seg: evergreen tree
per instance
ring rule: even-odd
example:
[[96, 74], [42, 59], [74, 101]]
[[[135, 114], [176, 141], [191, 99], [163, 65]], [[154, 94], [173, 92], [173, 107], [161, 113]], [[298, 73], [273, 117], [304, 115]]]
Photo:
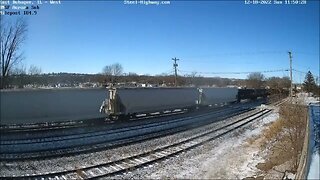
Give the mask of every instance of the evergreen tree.
[[313, 76], [311, 72], [309, 70], [308, 73], [306, 75], [305, 80], [303, 84], [303, 87], [306, 92], [313, 92], [316, 88], [316, 84]]

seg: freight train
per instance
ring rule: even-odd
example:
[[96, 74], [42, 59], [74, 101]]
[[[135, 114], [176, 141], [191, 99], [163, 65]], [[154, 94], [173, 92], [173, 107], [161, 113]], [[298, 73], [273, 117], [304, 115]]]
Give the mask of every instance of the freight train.
[[226, 88], [109, 88], [109, 97], [105, 100], [103, 102], [100, 108], [100, 112], [108, 115], [110, 119], [127, 119], [131, 117], [134, 117], [138, 114], [163, 113], [166, 111], [171, 111], [177, 109], [182, 109], [191, 110], [214, 105], [238, 102], [244, 99], [250, 99], [254, 100], [260, 97], [265, 98], [267, 97], [268, 93], [265, 89], [248, 89]]

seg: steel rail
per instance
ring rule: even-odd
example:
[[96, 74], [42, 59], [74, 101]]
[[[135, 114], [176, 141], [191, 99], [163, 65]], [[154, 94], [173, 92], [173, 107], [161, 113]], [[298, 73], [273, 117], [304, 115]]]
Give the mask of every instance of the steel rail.
[[[85, 127], [85, 131], [81, 127], [70, 129], [67, 131], [63, 127], [59, 130], [56, 129], [42, 132], [34, 131], [35, 132], [29, 131], [23, 132], [19, 131], [15, 132], [0, 132], [2, 144], [14, 144], [9, 141], [16, 141], [15, 144], [17, 144], [20, 142], [15, 140], [23, 140], [40, 142], [44, 142], [46, 138], [61, 137], [84, 134], [102, 132], [126, 127], [140, 125], [145, 123], [149, 123], [165, 121], [170, 121], [170, 117], [158, 117], [156, 118], [150, 118], [143, 121], [133, 121], [135, 120], [118, 123], [113, 123], [103, 126], [101, 123], [99, 127]], [[230, 105], [211, 108], [207, 108], [198, 110], [187, 114], [178, 114], [173, 117], [176, 118], [180, 118], [184, 117], [188, 115], [194, 116], [201, 113], [206, 113], [210, 111], [216, 111], [227, 108], [232, 107], [239, 107], [244, 105], [247, 106], [255, 106], [257, 102], [249, 102], [251, 103], [239, 104], [234, 104]]]
[[[83, 167], [79, 169], [68, 170], [60, 172], [49, 172], [41, 174], [30, 174], [18, 176], [5, 176], [0, 178], [13, 179], [38, 178], [70, 179], [87, 179], [103, 177], [110, 176], [115, 174], [133, 170], [133, 169], [149, 164], [159, 161], [172, 156], [199, 146], [222, 136], [239, 128], [244, 126], [253, 121], [271, 112], [273, 110], [261, 110], [258, 114], [254, 114], [240, 119], [236, 121], [215, 129], [205, 132], [196, 135], [182, 141], [178, 142], [162, 147], [139, 154], [114, 161], [110, 162], [103, 163], [98, 165]], [[216, 133], [222, 131], [216, 135], [212, 133]]]
[[[88, 153], [106, 149], [112, 147], [120, 146], [120, 145], [140, 142], [151, 139], [161, 137], [167, 135], [172, 134], [183, 131], [193, 128], [202, 126], [206, 125], [212, 121], [204, 121], [201, 123], [195, 124], [194, 126], [190, 126], [191, 123], [183, 125], [179, 127], [175, 126], [168, 129], [147, 133], [132, 137], [119, 139], [114, 141], [112, 141], [105, 143], [93, 143], [82, 146], [80, 146], [69, 148], [60, 148], [50, 151], [35, 151], [31, 153], [4, 153], [0, 155], [0, 159], [8, 161], [21, 160], [37, 159], [46, 158], [59, 157], [69, 155], [73, 155], [81, 153]], [[232, 111], [227, 114], [226, 111], [222, 111], [210, 113], [210, 116], [217, 114], [225, 114], [227, 115], [220, 117], [220, 119], [226, 118], [240, 114], [251, 110], [246, 109], [240, 109], [240, 111], [235, 110], [231, 109]], [[194, 119], [199, 118], [199, 116], [193, 118]], [[203, 115], [202, 118], [207, 116]]]
[[[108, 130], [108, 131], [104, 130], [82, 133], [67, 135], [60, 135], [48, 137], [40, 138], [34, 138], [9, 140], [3, 140], [3, 138], [0, 142], [0, 145], [12, 145], [23, 144], [40, 143], [49, 142], [62, 141], [67, 140], [84, 138], [88, 137], [92, 137], [111, 134], [116, 133], [120, 133], [129, 131], [142, 129], [148, 127], [153, 127], [166, 124], [182, 121], [193, 118], [197, 118], [222, 112], [226, 110], [227, 109], [220, 109], [220, 110], [194, 116], [180, 118], [166, 121], [162, 121], [145, 124], [138, 125], [134, 125], [129, 127], [122, 127], [115, 129]], [[226, 107], [229, 108], [234, 108], [232, 107]], [[241, 107], [237, 107], [234, 109], [239, 108]]]

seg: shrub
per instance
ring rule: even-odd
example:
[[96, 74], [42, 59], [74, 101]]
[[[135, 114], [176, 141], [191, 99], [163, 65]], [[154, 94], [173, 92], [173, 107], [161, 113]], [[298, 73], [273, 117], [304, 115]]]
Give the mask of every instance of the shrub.
[[262, 146], [267, 146], [267, 143], [271, 143], [276, 150], [277, 154], [276, 156], [281, 156], [290, 157], [294, 163], [292, 167], [294, 171], [297, 169], [301, 152], [302, 150], [304, 138], [306, 132], [305, 131], [307, 120], [307, 107], [297, 104], [293, 104], [287, 103], [280, 106], [279, 112], [280, 118], [276, 121], [271, 124], [263, 133], [266, 140], [265, 144]]

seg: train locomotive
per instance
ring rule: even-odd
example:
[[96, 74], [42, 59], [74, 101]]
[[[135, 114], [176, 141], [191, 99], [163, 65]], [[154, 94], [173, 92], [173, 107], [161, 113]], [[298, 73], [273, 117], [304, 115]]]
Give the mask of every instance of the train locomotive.
[[248, 99], [255, 100], [259, 97], [266, 98], [269, 94], [269, 92], [265, 89], [238, 89], [237, 102], [239, 102], [243, 99]]
[[207, 87], [203, 88], [109, 88], [109, 97], [104, 100], [100, 108], [100, 112], [108, 115], [110, 119], [128, 119], [139, 114], [162, 113], [166, 111], [170, 111], [178, 109], [192, 110], [215, 105], [239, 102], [244, 99], [249, 99], [254, 100], [259, 97], [266, 98], [268, 94], [265, 89], [249, 89], [227, 88], [212, 88]]

